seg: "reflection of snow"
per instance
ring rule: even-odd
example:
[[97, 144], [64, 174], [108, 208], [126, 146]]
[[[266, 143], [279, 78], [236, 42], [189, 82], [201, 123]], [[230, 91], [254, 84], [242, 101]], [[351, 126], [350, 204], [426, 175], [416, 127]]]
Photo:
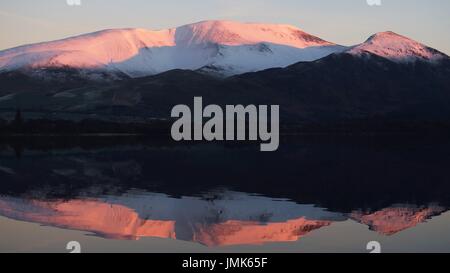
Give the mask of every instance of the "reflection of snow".
[[287, 200], [275, 199], [243, 193], [224, 191], [219, 191], [196, 197], [173, 198], [163, 194], [139, 192], [135, 191], [119, 196], [108, 196], [96, 198], [87, 197], [82, 199], [45, 201], [6, 197], [0, 197], [0, 214], [11, 218], [71, 229], [89, 231], [106, 238], [125, 239], [138, 239], [144, 237], [152, 237], [169, 238], [196, 242], [209, 246], [218, 246], [244, 244], [261, 244], [271, 242], [285, 242], [296, 241], [313, 231], [330, 225], [334, 222], [351, 219], [367, 225], [372, 229], [384, 235], [390, 235], [412, 227], [444, 212], [444, 208], [433, 205], [421, 208], [413, 206], [402, 205], [394, 206], [372, 213], [354, 212], [349, 215], [335, 213], [309, 205], [301, 205]]
[[16, 94], [10, 94], [0, 97], [0, 102], [10, 100], [14, 98]]
[[427, 207], [421, 207], [401, 205], [397, 205], [373, 213], [353, 212], [350, 217], [356, 221], [369, 226], [373, 230], [385, 235], [392, 235], [401, 231], [415, 226], [443, 213], [447, 210], [442, 207], [434, 205]]
[[0, 199], [0, 214], [12, 218], [72, 229], [90, 231], [104, 237], [123, 239], [137, 239], [141, 237], [152, 237], [175, 238], [183, 240], [194, 241], [207, 245], [259, 244], [264, 242], [287, 241], [295, 241], [312, 231], [321, 227], [330, 225], [334, 221], [346, 220], [342, 215], [308, 205], [300, 205], [284, 200], [274, 200], [269, 198], [233, 192], [224, 192], [215, 194], [216, 198], [210, 199], [199, 197], [186, 197], [179, 199], [172, 198], [162, 194], [146, 194], [132, 193], [122, 196], [64, 201], [43, 201], [4, 197]]
[[0, 172], [3, 172], [7, 174], [14, 175], [15, 173], [15, 171], [10, 168], [6, 167], [0, 166]]

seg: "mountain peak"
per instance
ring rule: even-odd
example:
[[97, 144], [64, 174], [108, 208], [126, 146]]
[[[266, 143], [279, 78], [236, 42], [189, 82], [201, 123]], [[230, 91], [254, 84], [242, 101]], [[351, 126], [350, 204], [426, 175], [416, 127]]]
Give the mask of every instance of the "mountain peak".
[[448, 57], [444, 54], [436, 50], [411, 39], [391, 31], [387, 31], [385, 32], [380, 32], [373, 35], [362, 44], [352, 47], [348, 52], [355, 55], [359, 55], [368, 52], [394, 61], [399, 62], [408, 62], [417, 60], [436, 61]]
[[185, 42], [192, 44], [200, 44], [206, 42], [232, 46], [249, 44], [268, 43], [283, 45], [299, 48], [304, 48], [312, 46], [328, 46], [334, 44], [309, 34], [294, 26], [283, 24], [244, 23], [235, 21], [215, 20], [208, 20], [186, 25], [177, 28], [177, 37], [183, 38], [185, 35], [193, 39]]
[[410, 39], [406, 37], [396, 33], [392, 31], [383, 31], [385, 32], [380, 32], [376, 33], [370, 37], [369, 37], [368, 41], [383, 38], [388, 38], [386, 37], [393, 38], [403, 38]]

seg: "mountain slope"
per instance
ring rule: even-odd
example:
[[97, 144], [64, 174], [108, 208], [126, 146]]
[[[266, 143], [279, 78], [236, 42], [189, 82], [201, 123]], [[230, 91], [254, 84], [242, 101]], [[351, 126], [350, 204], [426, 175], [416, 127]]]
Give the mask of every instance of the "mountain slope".
[[8, 71], [20, 69], [53, 68], [67, 67], [92, 71], [120, 72], [133, 77], [152, 75], [174, 69], [185, 69], [196, 70], [206, 67], [206, 71], [211, 70], [224, 75], [230, 75], [276, 67], [283, 67], [301, 61], [311, 61], [345, 49], [344, 47], [336, 45], [306, 33], [299, 29], [288, 25], [258, 24], [248, 24], [226, 21], [206, 21], [171, 29], [156, 31], [141, 29], [118, 29], [101, 31], [61, 40], [18, 47], [0, 52], [0, 71]]
[[[83, 115], [87, 117], [108, 118], [118, 121], [122, 117], [144, 120], [150, 118], [169, 118], [172, 107], [179, 104], [192, 105], [193, 96], [202, 96], [205, 104], [216, 104], [224, 106], [230, 104], [280, 105], [280, 118], [282, 123], [297, 124], [318, 124], [325, 128], [331, 123], [360, 122], [359, 126], [366, 127], [370, 130], [400, 130], [405, 129], [397, 126], [388, 129], [390, 121], [408, 125], [415, 130], [416, 122], [450, 122], [450, 59], [444, 59], [438, 63], [420, 61], [413, 63], [394, 62], [367, 52], [368, 59], [346, 53], [332, 55], [313, 62], [301, 62], [285, 68], [278, 68], [252, 73], [248, 73], [224, 79], [220, 79], [189, 70], [173, 70], [153, 76], [111, 82], [107, 84], [91, 82], [84, 84], [53, 83], [49, 84], [23, 80], [24, 86], [20, 86], [20, 93], [15, 85], [1, 93], [0, 110], [14, 112], [18, 107], [27, 112], [51, 111], [61, 116], [70, 113]], [[378, 120], [374, 128], [367, 120]], [[8, 82], [5, 76], [0, 76], [0, 82]]]
[[371, 36], [368, 40], [361, 44], [353, 47], [347, 51], [351, 54], [360, 55], [368, 52], [397, 62], [409, 62], [417, 60], [434, 61], [438, 61], [449, 57], [445, 55], [445, 54], [411, 39], [400, 35], [390, 31], [386, 32], [381, 32]]

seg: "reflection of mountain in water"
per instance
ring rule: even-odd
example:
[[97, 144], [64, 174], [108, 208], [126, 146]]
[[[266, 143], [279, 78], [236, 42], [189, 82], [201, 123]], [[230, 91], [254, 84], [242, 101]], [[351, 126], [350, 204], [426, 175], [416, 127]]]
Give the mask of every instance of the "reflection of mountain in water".
[[156, 237], [169, 238], [192, 241], [211, 246], [243, 244], [259, 244], [268, 242], [295, 241], [314, 230], [329, 225], [333, 222], [346, 220], [341, 214], [329, 212], [325, 210], [308, 205], [299, 205], [289, 201], [281, 200], [273, 200], [269, 198], [232, 192], [222, 192], [213, 199], [204, 198], [185, 197], [178, 199], [161, 194], [131, 194], [92, 199], [75, 199], [67, 201], [58, 200], [54, 201], [44, 201], [5, 197], [0, 199], [0, 214], [11, 218], [71, 229], [90, 231], [104, 237], [119, 239], [137, 239], [143, 237]]
[[428, 207], [421, 207], [396, 205], [392, 207], [383, 209], [372, 213], [355, 212], [351, 214], [351, 218], [357, 221], [369, 226], [371, 230], [376, 231], [384, 235], [391, 235], [416, 226], [432, 218], [432, 217], [441, 215], [447, 209], [436, 205], [431, 205]]
[[215, 193], [214, 199], [209, 199], [206, 195], [202, 197], [185, 197], [178, 199], [161, 194], [128, 194], [120, 196], [110, 196], [101, 198], [45, 201], [8, 197], [0, 198], [0, 214], [10, 218], [70, 229], [88, 231], [105, 238], [122, 239], [137, 239], [145, 237], [169, 238], [196, 242], [208, 246], [218, 246], [260, 244], [272, 242], [289, 242], [296, 241], [318, 229], [332, 225], [334, 222], [352, 219], [367, 225], [385, 235], [392, 235], [403, 230], [417, 225], [445, 211], [443, 207], [433, 206], [422, 208], [408, 206], [387, 208], [377, 212], [364, 214], [360, 212], [355, 212], [349, 215], [331, 212], [309, 205], [301, 205], [285, 200], [275, 200], [264, 197], [226, 191]]
[[279, 151], [272, 153], [260, 153], [258, 145], [227, 146], [202, 144], [177, 146], [173, 143], [146, 143], [128, 146], [123, 139], [115, 146], [107, 147], [108, 138], [86, 139], [75, 144], [50, 142], [43, 146], [44, 140], [15, 143], [12, 147], [23, 147], [18, 158], [8, 144], [0, 147], [0, 194], [18, 196], [32, 192], [39, 198], [75, 198], [89, 189], [98, 194], [116, 195], [134, 188], [152, 192], [160, 192], [174, 196], [194, 196], [212, 189], [224, 188], [238, 192], [250, 192], [272, 197], [288, 198], [297, 202], [316, 205], [337, 211], [348, 212], [361, 209], [379, 210], [394, 204], [404, 204], [427, 205], [434, 202], [450, 207], [450, 186], [447, 173], [450, 151], [450, 142], [446, 139], [436, 137], [425, 138], [406, 135], [382, 137], [300, 137], [295, 140], [282, 139]]
[[76, 140], [76, 144], [50, 140], [28, 142], [0, 143], [0, 208], [0, 214], [11, 218], [71, 229], [87, 231], [107, 238], [130, 239], [149, 237], [173, 238], [214, 246], [296, 241], [313, 231], [332, 225], [338, 221], [356, 221], [383, 235], [391, 235], [415, 226], [443, 213], [450, 205], [450, 188], [447, 171], [450, 149], [448, 140], [435, 137], [425, 139], [409, 136], [324, 138], [319, 136], [283, 140], [279, 151], [269, 154], [259, 152], [259, 147], [248, 145], [224, 146], [211, 144], [185, 145], [156, 142], [133, 143], [129, 145], [122, 139], [116, 144], [108, 145], [113, 140], [106, 138]]

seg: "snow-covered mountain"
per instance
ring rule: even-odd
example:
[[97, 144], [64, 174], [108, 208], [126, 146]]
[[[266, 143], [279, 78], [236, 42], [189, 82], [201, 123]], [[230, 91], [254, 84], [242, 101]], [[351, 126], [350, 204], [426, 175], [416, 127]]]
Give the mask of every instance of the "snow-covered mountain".
[[371, 36], [368, 40], [361, 44], [350, 48], [347, 52], [356, 55], [361, 55], [367, 52], [398, 62], [408, 62], [417, 60], [436, 61], [449, 57], [447, 55], [411, 39], [400, 35], [390, 31], [386, 32], [381, 32]]
[[120, 29], [106, 30], [56, 41], [28, 45], [6, 50], [0, 52], [0, 71], [8, 71], [21, 69], [52, 68], [68, 67], [78, 69], [106, 72], [115, 72], [124, 73], [132, 77], [152, 75], [174, 69], [183, 69], [212, 71], [226, 76], [275, 67], [284, 67], [300, 61], [312, 61], [336, 52], [344, 51], [346, 48], [323, 40], [307, 33], [293, 26], [268, 24], [242, 23], [227, 21], [204, 21], [171, 29], [155, 31], [144, 29]]
[[200, 70], [204, 72], [226, 76], [278, 67], [285, 67], [301, 61], [313, 61], [334, 53], [345, 52], [356, 55], [363, 55], [368, 52], [395, 61], [410, 61], [419, 59], [433, 61], [449, 57], [443, 53], [408, 38], [392, 32], [383, 32], [373, 35], [364, 43], [351, 47], [345, 47], [321, 39], [290, 25], [243, 23], [228, 21], [205, 21], [170, 29], [156, 31], [144, 29], [112, 29], [82, 35], [61, 40], [28, 45], [0, 51], [0, 72], [31, 69], [35, 71], [44, 68], [65, 68], [80, 69], [85, 71], [127, 75], [133, 77], [153, 75], [175, 69]]

